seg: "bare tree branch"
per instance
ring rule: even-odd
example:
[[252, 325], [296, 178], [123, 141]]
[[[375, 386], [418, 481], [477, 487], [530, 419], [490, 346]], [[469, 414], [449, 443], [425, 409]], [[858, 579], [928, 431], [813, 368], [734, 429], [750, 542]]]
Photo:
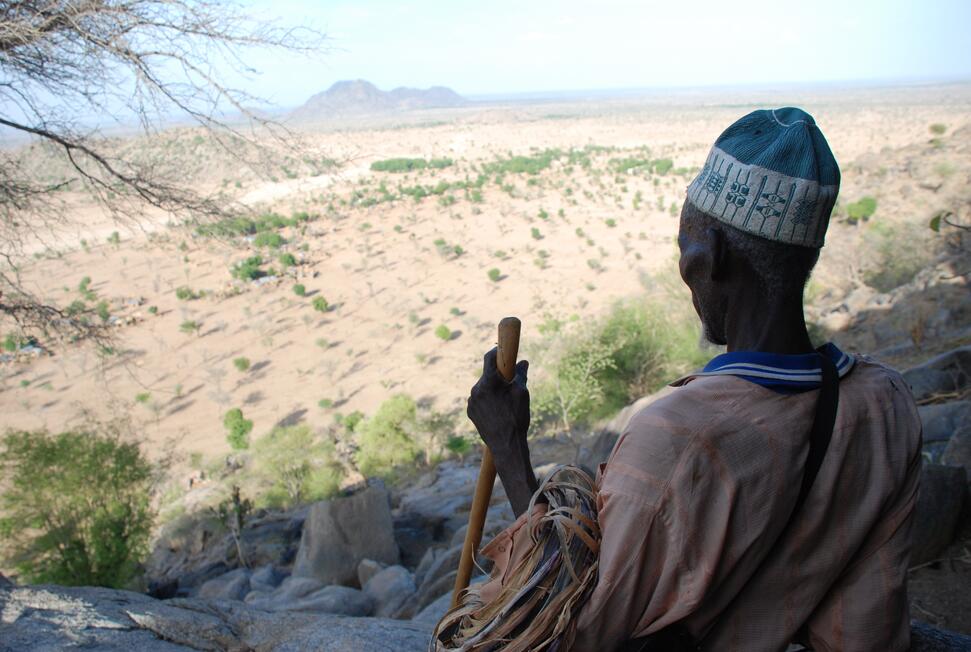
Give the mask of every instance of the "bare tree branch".
[[247, 211], [216, 194], [205, 194], [187, 184], [178, 162], [136, 157], [100, 132], [100, 125], [86, 124], [83, 116], [98, 116], [100, 123], [138, 124], [145, 135], [155, 135], [178, 116], [204, 128], [209, 138], [229, 156], [263, 176], [277, 151], [300, 152], [299, 138], [283, 126], [259, 115], [250, 107], [261, 100], [222, 81], [227, 74], [245, 76], [255, 72], [244, 62], [247, 51], [266, 48], [311, 55], [324, 53], [325, 36], [311, 28], [282, 26], [250, 17], [239, 4], [209, 0], [0, 0], [0, 132], [21, 133], [33, 142], [29, 154], [41, 154], [52, 162], [45, 177], [31, 167], [28, 153], [0, 150], [0, 256], [7, 264], [0, 276], [0, 318], [8, 318], [26, 333], [54, 332], [66, 337], [103, 336], [90, 320], [78, 319], [24, 289], [16, 265], [25, 255], [26, 243], [49, 236], [66, 221], [71, 199], [89, 198], [116, 221], [139, 225], [149, 209], [184, 220], [214, 219]]

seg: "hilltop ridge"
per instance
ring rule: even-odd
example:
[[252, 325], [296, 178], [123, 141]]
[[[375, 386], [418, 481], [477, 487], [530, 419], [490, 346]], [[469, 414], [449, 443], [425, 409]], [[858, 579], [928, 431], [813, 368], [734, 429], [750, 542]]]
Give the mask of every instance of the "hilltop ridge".
[[333, 117], [341, 117], [417, 109], [454, 107], [466, 104], [467, 100], [450, 88], [442, 86], [435, 86], [425, 89], [398, 87], [388, 91], [382, 91], [369, 81], [359, 79], [339, 81], [326, 90], [313, 95], [303, 104], [290, 114], [291, 119], [302, 121], [318, 120]]

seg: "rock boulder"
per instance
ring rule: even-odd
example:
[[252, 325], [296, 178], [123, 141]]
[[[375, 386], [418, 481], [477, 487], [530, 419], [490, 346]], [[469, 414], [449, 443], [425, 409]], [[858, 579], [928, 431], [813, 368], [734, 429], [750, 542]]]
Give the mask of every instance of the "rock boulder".
[[0, 650], [41, 650], [94, 649], [106, 652], [186, 652], [202, 650], [244, 650], [286, 652], [325, 650], [332, 652], [425, 652], [432, 628], [421, 623], [296, 612], [271, 613], [237, 602], [176, 599], [162, 602], [138, 593], [91, 587], [29, 586], [0, 588]]
[[922, 470], [920, 490], [914, 518], [913, 541], [911, 556], [911, 565], [915, 565], [935, 559], [953, 540], [962, 512], [966, 489], [966, 474], [963, 468], [931, 464], [925, 464]]
[[920, 401], [933, 396], [956, 392], [971, 385], [971, 345], [946, 352], [918, 366], [904, 372], [903, 377], [911, 388], [916, 400]]
[[311, 506], [305, 523], [293, 571], [295, 577], [313, 577], [325, 584], [357, 585], [357, 568], [362, 559], [370, 559], [380, 563], [391, 565], [399, 563], [399, 555], [394, 534], [388, 493], [382, 486], [370, 486], [352, 496], [322, 501]]

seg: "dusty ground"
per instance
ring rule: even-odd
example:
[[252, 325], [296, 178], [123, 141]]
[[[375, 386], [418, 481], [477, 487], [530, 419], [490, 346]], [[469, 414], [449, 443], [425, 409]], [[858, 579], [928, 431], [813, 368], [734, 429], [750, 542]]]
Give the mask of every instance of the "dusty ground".
[[[331, 174], [262, 181], [242, 171], [234, 181], [225, 165], [194, 165], [199, 185], [221, 186], [244, 202], [284, 214], [301, 209], [320, 215], [305, 228], [281, 230], [300, 264], [278, 283], [245, 286], [234, 296], [230, 268], [257, 248], [197, 237], [190, 230], [167, 228], [158, 219], [143, 231], [121, 229], [121, 244], [105, 244], [105, 235], [118, 227], [79, 207], [79, 221], [61, 236], [60, 256], [30, 261], [21, 271], [30, 287], [65, 305], [78, 297], [77, 284], [87, 275], [98, 298], [111, 301], [113, 314], [138, 316], [137, 324], [118, 329], [119, 354], [102, 361], [89, 346], [56, 347], [52, 357], [0, 368], [0, 409], [5, 427], [58, 429], [86, 410], [99, 417], [130, 412], [153, 443], [180, 437], [179, 449], [210, 454], [227, 450], [221, 419], [227, 408], [239, 406], [256, 424], [255, 437], [281, 422], [328, 422], [335, 411], [371, 413], [390, 393], [405, 392], [444, 408], [459, 405], [473, 379], [481, 352], [493, 343], [496, 319], [511, 313], [525, 318], [524, 345], [539, 337], [537, 327], [546, 317], [597, 316], [613, 299], [639, 293], [647, 276], [672, 276], [678, 211], [685, 189], [720, 129], [755, 105], [752, 98], [683, 95], [587, 104], [510, 105], [409, 116], [400, 123], [357, 124], [309, 135], [348, 163]], [[971, 87], [952, 86], [765, 96], [757, 105], [801, 104], [821, 123], [844, 171], [841, 203], [869, 194], [879, 199], [878, 217], [918, 225], [926, 242], [926, 221], [948, 193], [913, 181], [915, 166], [931, 183], [963, 189], [971, 160], [966, 125], [971, 124]], [[560, 158], [539, 175], [506, 174], [502, 187], [491, 179], [483, 186], [481, 204], [454, 190], [455, 203], [445, 206], [435, 195], [416, 202], [409, 197], [370, 206], [352, 205], [355, 190], [372, 197], [382, 181], [389, 187], [476, 178], [485, 163], [534, 150], [591, 146], [611, 149], [593, 156], [590, 170]], [[859, 257], [860, 226], [834, 226], [812, 291], [832, 301], [845, 295]], [[403, 174], [370, 172], [370, 161], [397, 156], [451, 157], [456, 164], [443, 170]], [[612, 173], [609, 160], [623, 157], [671, 158], [676, 169], [664, 175]], [[182, 285], [207, 294], [196, 300], [177, 300], [174, 290]], [[929, 146], [931, 123], [947, 125], [942, 145]], [[310, 306], [321, 295], [335, 308], [322, 314]], [[231, 362], [240, 355], [251, 359], [251, 369], [240, 373]], [[190, 320], [201, 324], [198, 334], [182, 333], [179, 325]], [[444, 342], [433, 331], [444, 323], [454, 334]], [[440, 239], [463, 250], [458, 256], [435, 244]], [[308, 297], [296, 297], [291, 286], [304, 283]], [[486, 277], [493, 266], [502, 271], [498, 283]], [[317, 407], [322, 398], [334, 402], [331, 408]]]

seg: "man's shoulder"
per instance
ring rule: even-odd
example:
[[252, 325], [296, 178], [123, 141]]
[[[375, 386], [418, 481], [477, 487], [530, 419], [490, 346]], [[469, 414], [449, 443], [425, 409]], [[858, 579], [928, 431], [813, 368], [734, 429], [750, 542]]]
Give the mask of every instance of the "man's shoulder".
[[654, 460], [663, 459], [675, 461], [697, 435], [707, 435], [718, 428], [745, 393], [745, 389], [738, 380], [730, 377], [701, 377], [679, 387], [667, 387], [655, 394], [640, 400], [629, 408], [632, 412], [621, 429], [621, 433], [611, 458], [611, 462]]
[[731, 413], [737, 405], [755, 400], [758, 395], [766, 399], [773, 399], [772, 392], [748, 382], [732, 376], [702, 376], [693, 378], [677, 387], [668, 387], [657, 394], [655, 398], [632, 414], [626, 429], [627, 433], [641, 433], [663, 428], [671, 428], [683, 433], [699, 430], [718, 421], [721, 416]]

